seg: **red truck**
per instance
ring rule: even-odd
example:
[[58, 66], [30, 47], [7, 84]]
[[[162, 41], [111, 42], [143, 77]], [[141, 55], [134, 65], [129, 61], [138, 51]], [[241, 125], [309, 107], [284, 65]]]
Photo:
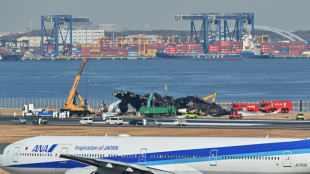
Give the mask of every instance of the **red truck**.
[[252, 112], [258, 112], [258, 104], [241, 103], [240, 103], [232, 103], [231, 112], [241, 111]]
[[262, 112], [270, 113], [271, 112], [280, 111], [282, 113], [287, 113], [292, 110], [292, 102], [290, 101], [268, 101], [262, 100], [262, 102], [260, 102], [258, 106], [259, 106], [258, 110]]

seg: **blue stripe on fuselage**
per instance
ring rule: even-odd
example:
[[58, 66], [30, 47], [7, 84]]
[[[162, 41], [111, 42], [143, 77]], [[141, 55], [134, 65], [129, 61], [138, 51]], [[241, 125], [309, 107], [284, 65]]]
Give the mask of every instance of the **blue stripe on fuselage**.
[[56, 148], [57, 144], [53, 144], [48, 151], [49, 152], [54, 152], [52, 151]]

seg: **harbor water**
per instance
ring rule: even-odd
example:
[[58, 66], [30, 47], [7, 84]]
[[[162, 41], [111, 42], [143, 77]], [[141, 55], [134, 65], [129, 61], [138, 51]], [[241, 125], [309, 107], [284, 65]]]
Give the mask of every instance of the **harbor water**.
[[[163, 96], [167, 95], [176, 98], [196, 95], [202, 97], [217, 92], [217, 101], [259, 101], [261, 98], [267, 100], [286, 100], [297, 101], [301, 100], [310, 101], [310, 78], [309, 59], [298, 59], [272, 59], [250, 60], [136, 60], [91, 60], [86, 63], [80, 82], [77, 89], [83, 98], [109, 100], [116, 100], [112, 93], [120, 90], [124, 90], [144, 95], [153, 90]], [[59, 60], [51, 61], [34, 60], [30, 61], [16, 61], [8, 62], [4, 61], [0, 62], [0, 98], [58, 98], [63, 99], [67, 98], [77, 72], [81, 64], [81, 60]], [[168, 92], [165, 91], [165, 83], [167, 86]]]

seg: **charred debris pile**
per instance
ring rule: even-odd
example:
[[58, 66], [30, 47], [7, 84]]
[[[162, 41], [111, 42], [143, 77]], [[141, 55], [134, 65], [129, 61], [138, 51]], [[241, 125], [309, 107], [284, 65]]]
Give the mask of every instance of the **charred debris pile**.
[[[175, 106], [176, 109], [182, 109], [186, 108], [190, 111], [194, 110], [198, 113], [204, 113], [204, 115], [220, 116], [222, 115], [229, 114], [229, 111], [228, 111], [224, 109], [220, 106], [214, 103], [210, 103], [197, 96], [190, 96], [174, 99], [173, 97], [169, 96], [165, 96], [163, 97], [157, 93], [154, 93], [153, 98], [151, 103], [151, 107], [158, 107]], [[147, 106], [147, 102], [150, 94], [145, 95], [143, 96], [127, 91], [117, 91], [111, 94], [121, 100], [119, 107], [122, 113], [126, 113], [128, 110], [128, 104], [129, 104], [134, 107], [138, 112], [141, 107], [145, 107]]]

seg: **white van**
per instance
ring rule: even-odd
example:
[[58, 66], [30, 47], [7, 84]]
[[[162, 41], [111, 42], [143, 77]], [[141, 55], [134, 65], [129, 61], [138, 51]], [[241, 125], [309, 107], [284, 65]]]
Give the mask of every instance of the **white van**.
[[92, 124], [93, 122], [93, 118], [91, 117], [82, 117], [80, 121], [79, 120], [80, 124]]
[[174, 121], [174, 125], [177, 126], [186, 126], [187, 125], [186, 118], [185, 116], [178, 116], [178, 118]]
[[110, 125], [122, 125], [123, 123], [123, 118], [121, 117], [109, 117], [106, 119], [106, 123]]

